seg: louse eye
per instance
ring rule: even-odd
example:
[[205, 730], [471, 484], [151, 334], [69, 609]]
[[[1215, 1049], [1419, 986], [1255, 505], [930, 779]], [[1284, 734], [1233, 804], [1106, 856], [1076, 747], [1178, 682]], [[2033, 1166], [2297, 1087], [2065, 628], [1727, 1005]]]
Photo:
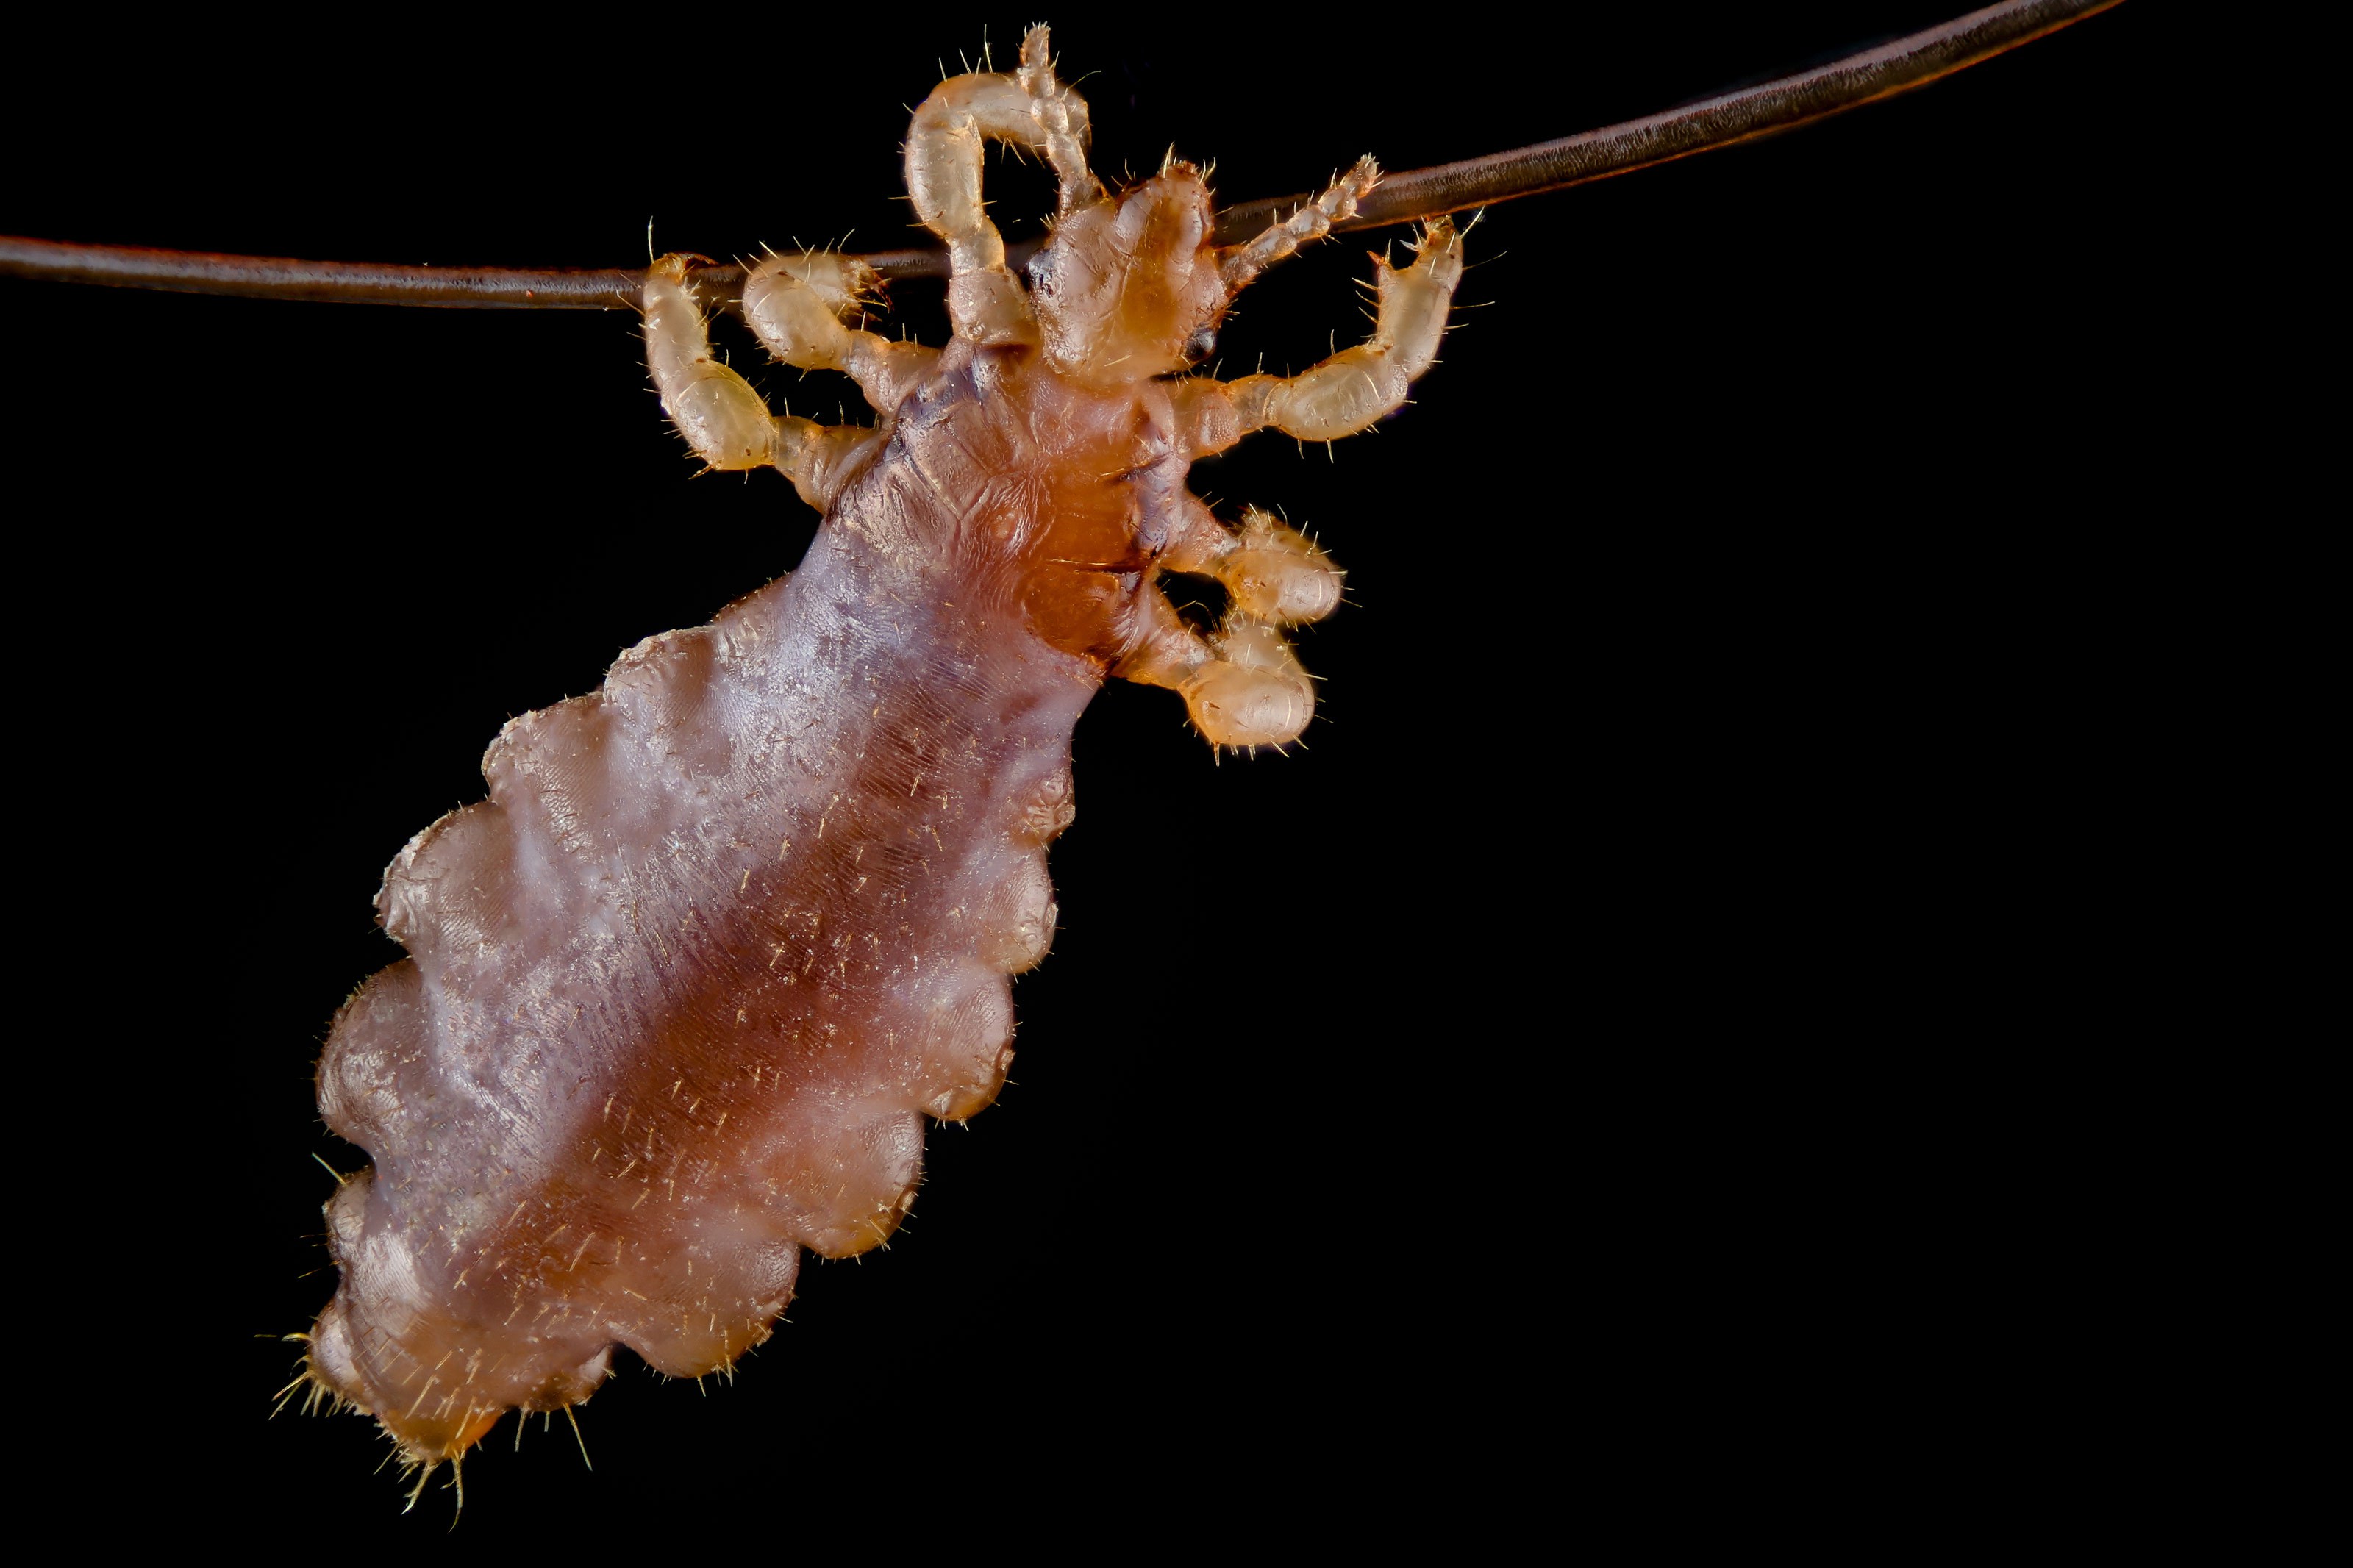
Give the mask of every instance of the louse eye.
[[1208, 358], [1216, 347], [1216, 333], [1212, 328], [1203, 327], [1194, 332], [1185, 347], [1185, 356], [1188, 362], [1197, 363]]

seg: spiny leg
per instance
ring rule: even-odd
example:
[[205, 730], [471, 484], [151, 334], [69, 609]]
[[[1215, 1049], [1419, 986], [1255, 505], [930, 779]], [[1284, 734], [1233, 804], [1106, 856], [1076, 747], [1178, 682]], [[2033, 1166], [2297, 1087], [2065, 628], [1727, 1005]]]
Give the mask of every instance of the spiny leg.
[[1006, 267], [1003, 241], [982, 204], [982, 143], [992, 138], [1044, 153], [1058, 174], [1060, 215], [1103, 199], [1102, 188], [1087, 168], [1083, 150], [1089, 124], [1084, 100], [1058, 83], [1051, 69], [1046, 26], [1039, 26], [1025, 37], [1016, 74], [972, 73], [942, 82], [915, 111], [906, 151], [906, 183], [919, 219], [946, 243], [951, 258], [950, 310], [956, 335], [979, 343], [1034, 342], [1038, 331], [1026, 295]]
[[814, 251], [769, 258], [749, 272], [743, 294], [744, 318], [777, 361], [806, 370], [836, 370], [852, 377], [875, 412], [888, 418], [936, 359], [938, 351], [915, 342], [893, 342], [871, 331], [850, 328], [846, 321], [876, 298], [881, 279], [862, 259], [832, 252]]
[[[1403, 271], [1393, 270], [1383, 257], [1374, 257], [1379, 311], [1375, 333], [1365, 343], [1339, 353], [1296, 376], [1251, 375], [1189, 395], [1204, 405], [1192, 409], [1191, 421], [1197, 429], [1195, 456], [1219, 450], [1252, 430], [1271, 426], [1303, 439], [1329, 440], [1362, 430], [1403, 404], [1409, 387], [1433, 362], [1463, 267], [1461, 239], [1449, 218], [1431, 220], [1416, 242], [1417, 261]], [[1210, 405], [1220, 398], [1230, 410], [1230, 424]]]
[[733, 472], [771, 465], [784, 471], [807, 503], [824, 510], [839, 489], [851, 458], [881, 432], [858, 426], [825, 426], [795, 416], [772, 416], [761, 396], [737, 372], [712, 358], [704, 315], [689, 282], [687, 258], [670, 255], [654, 263], [641, 298], [649, 367], [664, 408], [692, 449], [712, 468]]
[[1024, 37], [1016, 78], [1033, 101], [1032, 113], [1042, 135], [1043, 149], [1058, 180], [1057, 216], [1104, 199], [1104, 190], [1088, 165], [1085, 150], [1091, 129], [1088, 105], [1074, 92], [1062, 87], [1054, 75], [1049, 44], [1049, 28], [1043, 24], [1033, 26]]
[[1163, 571], [1213, 577], [1227, 590], [1232, 616], [1269, 625], [1289, 626], [1320, 619], [1337, 607], [1343, 574], [1319, 546], [1260, 507], [1247, 507], [1239, 529], [1229, 531], [1208, 515], [1207, 508], [1187, 495], [1193, 516], [1156, 563]]
[[1341, 574], [1321, 549], [1259, 508], [1249, 508], [1239, 531], [1228, 531], [1195, 498], [1184, 497], [1185, 511], [1158, 563], [1162, 570], [1216, 577], [1228, 590], [1229, 610], [1219, 627], [1205, 638], [1187, 626], [1156, 584], [1142, 596], [1138, 647], [1116, 669], [1125, 679], [1175, 689], [1184, 696], [1196, 728], [1216, 746], [1284, 745], [1302, 731], [1314, 713], [1313, 686], [1278, 627], [1320, 618], [1338, 605]]
[[[1228, 588], [1230, 611], [1219, 630], [1205, 639], [1188, 628], [1155, 586], [1143, 597], [1136, 643], [1116, 673], [1182, 691], [1197, 727], [1217, 745], [1282, 744], [1296, 736], [1313, 715], [1313, 688], [1276, 626], [1320, 617], [1337, 604], [1340, 575], [1318, 547], [1254, 508], [1231, 535], [1187, 495], [1159, 559], [1161, 569], [1216, 575]], [[1417, 244], [1417, 262], [1401, 273], [1375, 257], [1380, 309], [1373, 338], [1294, 377], [1251, 376], [1229, 384], [1189, 378], [1170, 388], [1176, 446], [1189, 458], [1223, 450], [1254, 429], [1271, 425], [1304, 438], [1330, 439], [1365, 427], [1403, 402], [1407, 388], [1432, 362], [1462, 268], [1460, 240], [1450, 222], [1440, 217], [1426, 228]], [[1241, 249], [1245, 270], [1275, 260], [1354, 207], [1345, 181], [1320, 203]]]
[[1220, 273], [1229, 298], [1250, 284], [1269, 267], [1294, 253], [1301, 245], [1324, 237], [1334, 225], [1354, 216], [1358, 201], [1379, 181], [1377, 163], [1368, 154], [1315, 200], [1249, 241], [1222, 251], [1219, 261]]

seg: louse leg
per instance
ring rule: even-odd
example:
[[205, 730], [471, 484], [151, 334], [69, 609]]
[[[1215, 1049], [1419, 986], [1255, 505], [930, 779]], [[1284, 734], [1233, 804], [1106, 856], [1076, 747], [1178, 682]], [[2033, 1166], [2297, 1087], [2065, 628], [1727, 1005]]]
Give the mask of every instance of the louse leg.
[[1295, 738], [1313, 716], [1313, 687], [1278, 626], [1320, 618], [1338, 605], [1341, 574], [1320, 548], [1257, 507], [1247, 510], [1240, 531], [1229, 532], [1195, 498], [1186, 496], [1184, 516], [1158, 563], [1161, 570], [1216, 577], [1229, 592], [1229, 612], [1218, 630], [1205, 638], [1187, 626], [1156, 584], [1143, 596], [1141, 641], [1115, 673], [1141, 683], [1174, 688], [1184, 696], [1195, 725], [1213, 744], [1240, 747], [1283, 744]]
[[1357, 203], [1379, 180], [1377, 163], [1369, 154], [1314, 201], [1248, 242], [1229, 248], [1220, 256], [1220, 274], [1230, 298], [1254, 280], [1267, 268], [1294, 253], [1303, 244], [1324, 237], [1334, 225], [1355, 216]]
[[1189, 390], [1184, 411], [1196, 456], [1221, 449], [1251, 430], [1271, 426], [1301, 439], [1329, 440], [1363, 430], [1404, 403], [1408, 388], [1433, 362], [1462, 268], [1461, 240], [1449, 218], [1431, 220], [1416, 242], [1417, 261], [1404, 271], [1393, 270], [1383, 257], [1374, 257], [1379, 306], [1377, 329], [1366, 343], [1337, 353], [1296, 376], [1255, 375]]
[[1187, 497], [1208, 526], [1194, 522], [1165, 551], [1158, 563], [1164, 571], [1214, 577], [1227, 590], [1232, 616], [1271, 625], [1293, 625], [1323, 618], [1338, 605], [1343, 574], [1321, 548], [1259, 507], [1247, 508], [1239, 530], [1229, 531], [1208, 517], [1207, 509]]
[[1089, 110], [1083, 100], [1060, 84], [1052, 70], [1048, 27], [1041, 24], [1032, 27], [1023, 40], [1017, 79], [1033, 102], [1032, 113], [1043, 136], [1043, 150], [1058, 178], [1057, 213], [1060, 216], [1104, 199], [1104, 190], [1089, 167], [1085, 149], [1090, 134]]
[[687, 279], [687, 258], [670, 255], [653, 264], [641, 296], [649, 367], [665, 410], [695, 453], [712, 468], [733, 472], [772, 465], [785, 473], [806, 501], [822, 510], [831, 503], [848, 463], [866, 443], [882, 438], [882, 431], [858, 426], [825, 426], [799, 417], [772, 416], [761, 396], [737, 372], [712, 358], [704, 315]]
[[1046, 26], [1039, 26], [1025, 37], [1017, 74], [973, 73], [942, 82], [914, 112], [906, 151], [906, 184], [919, 219], [945, 243], [951, 255], [950, 311], [956, 335], [977, 343], [1035, 342], [1038, 330], [1026, 294], [1006, 267], [1004, 245], [982, 202], [982, 144], [992, 138], [1045, 153], [1059, 176], [1058, 211], [1064, 215], [1103, 197], [1084, 160], [1089, 115], [1082, 99], [1059, 84], [1051, 70]]
[[851, 328], [846, 322], [878, 295], [880, 278], [862, 259], [829, 252], [770, 257], [748, 274], [743, 295], [744, 319], [776, 360], [804, 370], [834, 370], [851, 376], [873, 410], [888, 418], [936, 358], [938, 351], [912, 342], [893, 342], [871, 331]]

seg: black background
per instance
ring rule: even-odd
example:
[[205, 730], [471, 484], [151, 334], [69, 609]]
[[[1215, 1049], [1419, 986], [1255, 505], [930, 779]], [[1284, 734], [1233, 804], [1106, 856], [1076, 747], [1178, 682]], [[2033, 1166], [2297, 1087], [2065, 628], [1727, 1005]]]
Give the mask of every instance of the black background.
[[[458, 1542], [579, 1550], [638, 1531], [717, 1547], [842, 1529], [930, 1545], [1090, 1520], [1105, 1552], [1246, 1523], [1278, 1541], [1440, 1526], [1469, 1542], [1504, 1513], [1655, 1509], [1664, 1540], [1727, 1509], [1810, 1510], [1852, 1466], [1905, 1472], [1872, 1436], [1975, 1419], [2021, 1312], [2063, 1266], [2003, 1241], [2042, 1147], [2014, 1070], [2058, 1020], [2031, 1000], [2073, 939], [2117, 698], [2142, 687], [2122, 624], [2135, 527], [2165, 483], [2172, 359], [2156, 329], [2170, 231], [2154, 138], [2164, 17], [2138, 3], [1912, 96], [1768, 142], [1493, 211], [1471, 237], [1470, 305], [1411, 408], [1333, 455], [1265, 437], [1196, 471], [1202, 494], [1282, 507], [1349, 568], [1349, 606], [1303, 640], [1324, 708], [1293, 755], [1212, 763], [1172, 694], [1113, 684], [1078, 731], [1079, 822], [1052, 855], [1064, 922], [1050, 960], [1019, 984], [1016, 1083], [969, 1128], [934, 1131], [923, 1197], [890, 1251], [806, 1268], [791, 1320], [730, 1385], [664, 1384], [631, 1363], [582, 1412], [593, 1475], [565, 1432], [498, 1430], [471, 1466]], [[368, 1423], [264, 1417], [330, 1281], [317, 1237], [326, 1173], [362, 1161], [317, 1125], [308, 1075], [329, 1015], [396, 952], [369, 918], [378, 868], [419, 826], [480, 793], [478, 755], [507, 716], [593, 688], [618, 648], [709, 612], [793, 564], [815, 523], [776, 476], [698, 479], [648, 393], [628, 314], [406, 311], [7, 285], [5, 455], [16, 598], [18, 840], [20, 1027], [41, 1242], [39, 1401], [85, 1527], [247, 1542], [443, 1542], [450, 1500], [437, 1489], [407, 1517]], [[20, 58], [0, 229], [164, 247], [432, 263], [628, 265], [660, 248], [903, 243], [896, 156], [906, 113], [982, 25], [778, 12], [618, 21], [555, 41], [483, 17], [352, 40], [232, 32], [66, 39]], [[1309, 187], [1364, 150], [1404, 169], [1611, 122], [1829, 57], [1950, 13], [1948, 6], [1699, 8], [1498, 29], [1398, 22], [1058, 20], [1058, 52], [1094, 109], [1099, 168], [1210, 157], [1233, 198]], [[1344, 237], [1254, 289], [1222, 343], [1227, 368], [1301, 368], [1354, 333], [1366, 237]], [[1714, 1502], [1749, 1454], [1821, 1468], [1776, 1496]], [[1037, 171], [991, 163], [999, 220], [1018, 236], [1048, 191]], [[847, 387], [767, 370], [770, 394], [826, 418]], [[940, 340], [938, 286], [903, 284], [900, 319]]]

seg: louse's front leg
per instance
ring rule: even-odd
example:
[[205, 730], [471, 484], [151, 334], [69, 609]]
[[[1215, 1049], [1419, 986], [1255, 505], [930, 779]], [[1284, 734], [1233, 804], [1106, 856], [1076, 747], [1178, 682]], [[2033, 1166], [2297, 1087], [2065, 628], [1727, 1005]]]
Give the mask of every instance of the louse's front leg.
[[1449, 218], [1431, 220], [1416, 242], [1417, 261], [1403, 271], [1393, 270], [1384, 258], [1375, 256], [1379, 311], [1376, 331], [1365, 343], [1339, 353], [1296, 376], [1251, 375], [1216, 387], [1234, 423], [1228, 427], [1215, 407], [1200, 408], [1202, 453], [1219, 450], [1249, 431], [1271, 426], [1301, 439], [1330, 440], [1363, 430], [1403, 404], [1409, 387], [1433, 362], [1463, 267], [1460, 236]]
[[950, 312], [956, 335], [977, 343], [1035, 342], [1039, 331], [1027, 294], [1006, 267], [1004, 244], [982, 201], [982, 153], [987, 139], [1004, 141], [1044, 153], [1058, 174], [1058, 212], [1063, 216], [1103, 198], [1101, 186], [1089, 171], [1083, 155], [1089, 119], [1083, 100], [1058, 83], [1051, 69], [1046, 26], [1039, 26], [1026, 36], [1017, 74], [973, 73], [942, 82], [915, 111], [906, 150], [907, 186], [919, 219], [945, 243], [951, 255]]
[[688, 279], [687, 258], [670, 255], [654, 264], [642, 294], [648, 363], [666, 412], [698, 456], [712, 468], [733, 472], [772, 465], [786, 475], [805, 500], [821, 511], [828, 507], [858, 458], [882, 432], [856, 426], [827, 426], [792, 416], [773, 416], [760, 395], [737, 372], [711, 357], [705, 318]]

